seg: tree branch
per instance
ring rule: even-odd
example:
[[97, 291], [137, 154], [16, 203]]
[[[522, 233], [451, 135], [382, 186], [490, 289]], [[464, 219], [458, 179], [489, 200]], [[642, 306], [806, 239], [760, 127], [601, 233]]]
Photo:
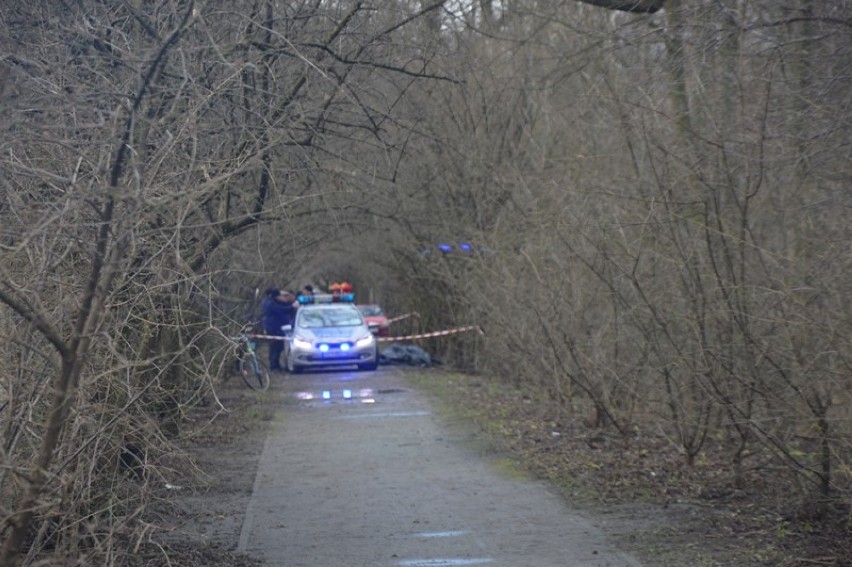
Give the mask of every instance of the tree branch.
[[658, 11], [664, 7], [666, 0], [578, 0], [578, 1], [595, 6], [602, 7], [611, 10], [621, 11], [633, 13], [646, 13], [650, 14]]

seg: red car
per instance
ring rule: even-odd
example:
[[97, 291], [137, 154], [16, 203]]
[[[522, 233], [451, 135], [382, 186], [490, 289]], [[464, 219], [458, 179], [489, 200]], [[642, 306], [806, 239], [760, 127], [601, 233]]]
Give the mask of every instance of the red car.
[[389, 333], [389, 323], [387, 318], [379, 305], [357, 305], [368, 326], [374, 335], [379, 336], [387, 336]]

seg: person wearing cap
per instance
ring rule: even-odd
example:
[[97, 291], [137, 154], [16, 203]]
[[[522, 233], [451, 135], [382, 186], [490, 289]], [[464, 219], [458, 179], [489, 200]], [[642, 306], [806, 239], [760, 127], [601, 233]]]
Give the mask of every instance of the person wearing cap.
[[282, 338], [269, 340], [269, 366], [271, 371], [283, 371], [280, 360], [284, 347], [284, 338], [287, 334], [286, 326], [292, 328], [295, 317], [297, 303], [294, 294], [287, 290], [282, 291], [277, 288], [269, 288], [261, 305], [263, 314], [263, 324], [266, 334]]

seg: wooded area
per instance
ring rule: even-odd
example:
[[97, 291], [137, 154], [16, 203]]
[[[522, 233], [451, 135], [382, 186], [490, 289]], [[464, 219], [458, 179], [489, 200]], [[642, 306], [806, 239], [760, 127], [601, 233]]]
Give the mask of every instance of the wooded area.
[[[852, 496], [852, 190], [852, 3], [848, 0], [480, 1], [400, 0], [76, 1], [8, 2], [0, 13], [0, 129], [0, 421], [3, 433], [0, 490], [4, 565], [79, 556], [106, 565], [147, 537], [141, 518], [168, 470], [185, 466], [169, 451], [187, 406], [216, 402], [215, 385], [230, 364], [231, 336], [256, 310], [256, 289], [346, 279], [394, 312], [418, 311], [426, 329], [478, 323], [486, 336], [457, 336], [429, 344], [451, 363], [489, 379], [505, 381], [560, 401], [566, 413], [629, 439], [643, 432], [666, 435], [692, 467], [710, 445], [727, 455], [727, 472], [737, 485], [766, 474], [787, 478], [794, 502], [849, 512]], [[456, 244], [452, 253], [440, 252], [437, 243]]]

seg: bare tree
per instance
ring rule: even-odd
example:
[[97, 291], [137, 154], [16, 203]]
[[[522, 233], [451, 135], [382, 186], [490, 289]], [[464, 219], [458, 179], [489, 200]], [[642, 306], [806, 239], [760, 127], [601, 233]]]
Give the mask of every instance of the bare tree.
[[[393, 175], [401, 129], [394, 124], [394, 106], [414, 81], [430, 78], [427, 53], [401, 32], [431, 10], [378, 10], [369, 2], [294, 4], [274, 0], [212, 6], [189, 1], [116, 5], [92, 0], [69, 6], [47, 2], [20, 4], [3, 14], [10, 32], [2, 41], [3, 104], [13, 118], [4, 123], [0, 309], [5, 337], [2, 355], [14, 372], [4, 376], [0, 405], [4, 414], [4, 460], [0, 479], [4, 508], [2, 564], [33, 560], [52, 546], [55, 555], [88, 553], [92, 563], [109, 563], [122, 549], [109, 542], [120, 534], [133, 546], [134, 519], [145, 507], [149, 485], [164, 473], [154, 462], [167, 452], [168, 425], [180, 416], [182, 404], [194, 403], [209, 390], [228, 346], [219, 327], [229, 323], [227, 315], [251, 309], [228, 307], [220, 292], [281, 277], [277, 270], [263, 265], [297, 257], [303, 246], [363, 220], [366, 215], [334, 215], [363, 204], [373, 178]], [[250, 237], [262, 241], [249, 262], [244, 258]], [[126, 499], [110, 499], [115, 492], [129, 493]], [[387, 47], [399, 35], [398, 50]], [[71, 478], [90, 479], [84, 487]], [[241, 262], [246, 272], [230, 270]]]
[[499, 252], [492, 257], [429, 263], [419, 281], [446, 282], [455, 291], [452, 315], [473, 318], [489, 329], [480, 368], [518, 385], [535, 384], [575, 408], [590, 406], [596, 426], [636, 423], [665, 432], [692, 465], [711, 440], [724, 439], [735, 483], [743, 484], [750, 468], [771, 459], [797, 472], [824, 496], [848, 492], [848, 480], [836, 466], [849, 461], [850, 439], [840, 399], [848, 400], [847, 362], [842, 355], [849, 337], [848, 260], [840, 251], [850, 241], [839, 214], [848, 203], [840, 191], [849, 171], [842, 158], [849, 142], [840, 133], [848, 120], [848, 37], [847, 2], [681, 2], [647, 3], [585, 2], [606, 8], [648, 12], [649, 16], [623, 15], [573, 4], [480, 3], [463, 14], [448, 13], [468, 27], [447, 25], [447, 43], [463, 51], [471, 67], [457, 66], [464, 83], [430, 92], [434, 128], [418, 144], [425, 159], [411, 162], [413, 199], [407, 203], [424, 222], [415, 228], [422, 243], [449, 237], [478, 241]]

